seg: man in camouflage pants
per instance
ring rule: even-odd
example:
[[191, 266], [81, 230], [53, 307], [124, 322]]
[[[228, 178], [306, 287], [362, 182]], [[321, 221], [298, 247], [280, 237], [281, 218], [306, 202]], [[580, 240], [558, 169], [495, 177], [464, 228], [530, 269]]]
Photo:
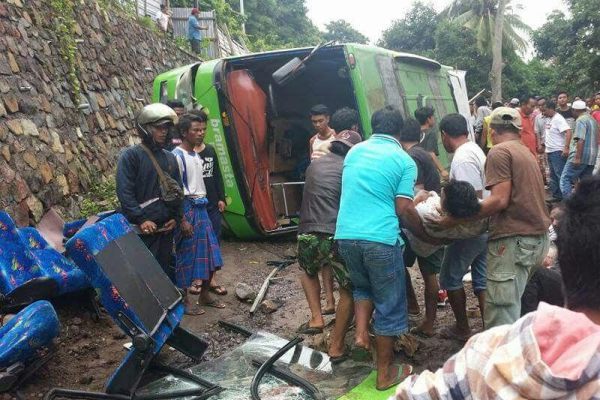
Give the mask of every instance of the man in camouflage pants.
[[323, 332], [324, 322], [321, 310], [320, 297], [321, 289], [318, 274], [325, 266], [331, 268], [334, 276], [339, 285], [340, 298], [336, 312], [336, 321], [331, 336], [329, 352], [332, 362], [340, 362], [347, 358], [344, 348], [344, 338], [353, 317], [353, 303], [350, 279], [342, 258], [337, 254], [334, 236], [341, 193], [341, 182], [344, 157], [353, 145], [361, 141], [360, 135], [352, 131], [342, 131], [331, 144], [329, 153], [313, 161], [307, 170], [300, 216], [298, 243], [298, 261], [304, 273], [301, 281], [311, 312], [311, 319], [298, 329], [298, 333], [307, 334], [315, 334]]

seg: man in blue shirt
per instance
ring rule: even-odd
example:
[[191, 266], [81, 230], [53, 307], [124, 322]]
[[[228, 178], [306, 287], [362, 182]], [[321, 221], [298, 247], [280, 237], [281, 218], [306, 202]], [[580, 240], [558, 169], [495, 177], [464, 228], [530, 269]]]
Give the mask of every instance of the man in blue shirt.
[[198, 18], [199, 12], [199, 8], [193, 8], [190, 16], [188, 20], [188, 34], [187, 36], [191, 46], [193, 52], [196, 54], [200, 53], [200, 45], [202, 38], [201, 30], [207, 30], [207, 27], [201, 27]]
[[431, 240], [425, 233], [413, 203], [414, 188], [418, 170], [411, 157], [402, 149], [399, 138], [404, 122], [399, 110], [389, 107], [374, 112], [372, 119], [373, 134], [370, 139], [354, 146], [345, 159], [342, 178], [342, 192], [335, 237], [339, 244], [339, 251], [346, 263], [353, 286], [357, 328], [355, 342], [356, 349], [369, 350], [369, 333], [361, 327], [367, 327], [374, 307], [375, 311], [374, 331], [376, 336], [377, 370], [377, 390], [385, 390], [397, 384], [412, 372], [412, 368], [409, 364], [393, 365], [394, 355], [393, 346], [395, 338], [406, 333], [408, 325], [404, 267], [402, 253], [403, 242], [400, 236], [399, 217], [405, 227], [424, 240]]

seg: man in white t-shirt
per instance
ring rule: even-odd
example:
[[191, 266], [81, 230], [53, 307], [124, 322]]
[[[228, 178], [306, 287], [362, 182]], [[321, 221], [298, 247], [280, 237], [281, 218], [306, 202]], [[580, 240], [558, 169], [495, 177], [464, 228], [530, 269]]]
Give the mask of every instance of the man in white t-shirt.
[[[441, 332], [442, 337], [464, 341], [470, 337], [471, 333], [466, 310], [466, 295], [462, 280], [470, 265], [471, 267], [473, 289], [478, 299], [481, 315], [483, 315], [485, 300], [487, 256], [487, 233], [470, 239], [457, 240], [446, 247], [440, 274], [440, 286], [448, 292], [448, 298], [456, 319], [456, 325], [444, 328]], [[485, 188], [485, 155], [481, 149], [476, 143], [469, 141], [467, 121], [462, 115], [456, 113], [445, 116], [440, 123], [442, 142], [447, 152], [454, 153], [449, 174], [450, 180], [465, 181], [472, 185], [480, 199], [486, 198], [490, 194]]]
[[319, 157], [325, 154], [321, 149], [325, 145], [331, 143], [335, 138], [335, 131], [329, 126], [330, 118], [330, 112], [327, 106], [320, 104], [311, 108], [310, 112], [311, 122], [316, 132], [316, 134], [310, 138], [309, 143], [310, 148], [309, 148], [311, 160]]
[[[194, 148], [202, 143], [206, 131], [207, 119], [206, 114], [185, 114], [180, 118], [178, 126], [182, 143], [172, 151], [177, 160], [185, 195], [184, 204], [184, 215], [175, 232], [176, 256], [176, 262], [175, 273], [177, 286], [187, 291], [184, 300], [186, 315], [200, 315], [205, 312], [198, 308], [198, 304], [218, 308], [224, 308], [225, 304], [210, 297], [209, 293], [211, 280], [215, 272], [221, 268], [223, 263], [218, 241], [211, 224], [206, 208], [208, 201], [206, 197], [207, 193], [203, 177], [203, 160]], [[191, 303], [189, 295], [200, 295], [197, 304]]]
[[562, 201], [562, 195], [559, 185], [562, 173], [568, 157], [571, 137], [571, 130], [569, 125], [563, 116], [556, 111], [556, 103], [550, 99], [546, 104], [544, 115], [547, 117], [545, 129], [545, 150], [548, 160], [550, 175], [550, 180], [549, 185], [554, 201]]

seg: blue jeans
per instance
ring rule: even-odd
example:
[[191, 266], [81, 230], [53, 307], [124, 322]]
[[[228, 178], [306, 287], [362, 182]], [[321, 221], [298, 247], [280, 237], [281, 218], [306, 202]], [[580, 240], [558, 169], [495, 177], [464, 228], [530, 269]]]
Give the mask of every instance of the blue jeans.
[[550, 174], [550, 179], [549, 186], [553, 197], [558, 200], [562, 200], [562, 194], [560, 188], [560, 182], [564, 167], [567, 159], [563, 157], [561, 151], [555, 151], [553, 152], [547, 153], [548, 162]]
[[592, 175], [594, 169], [594, 165], [583, 165], [585, 164], [575, 165], [570, 159], [565, 165], [561, 176], [560, 183], [560, 188], [563, 198], [568, 198], [571, 194], [574, 183], [579, 180]]
[[405, 271], [400, 241], [393, 246], [369, 241], [355, 240], [339, 240], [339, 253], [345, 260], [353, 287], [353, 296], [355, 301], [368, 300], [373, 302], [375, 310], [374, 333], [379, 336], [398, 336], [404, 334], [408, 329], [407, 305], [405, 281]]
[[439, 279], [441, 288], [450, 291], [458, 290], [463, 288], [463, 277], [471, 265], [472, 285], [473, 289], [476, 294], [486, 289], [487, 272], [487, 251], [488, 233], [476, 237], [468, 239], [457, 240], [446, 247]]

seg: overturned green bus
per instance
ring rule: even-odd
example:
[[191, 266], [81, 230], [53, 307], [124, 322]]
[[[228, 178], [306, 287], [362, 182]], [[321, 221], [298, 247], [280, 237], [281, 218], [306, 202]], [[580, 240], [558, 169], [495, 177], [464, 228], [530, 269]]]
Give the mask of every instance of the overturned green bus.
[[[214, 145], [218, 155], [227, 197], [227, 206], [224, 218], [228, 230], [239, 238], [250, 239], [296, 231], [303, 187], [302, 168], [308, 157], [309, 139], [314, 133], [308, 116], [310, 108], [316, 104], [325, 104], [333, 111], [343, 107], [355, 108], [360, 114], [362, 134], [367, 138], [371, 133], [370, 118], [373, 112], [386, 105], [398, 107], [405, 116], [411, 116], [416, 108], [426, 105], [435, 107], [437, 120], [452, 111], [470, 115], [464, 73], [417, 55], [395, 52], [373, 46], [353, 44], [342, 44], [317, 47], [266, 52], [196, 63], [160, 74], [154, 81], [153, 100], [163, 102], [175, 99], [182, 101], [188, 109], [203, 108], [210, 117], [205, 141]], [[440, 159], [443, 165], [448, 163], [447, 156], [440, 142]]]

